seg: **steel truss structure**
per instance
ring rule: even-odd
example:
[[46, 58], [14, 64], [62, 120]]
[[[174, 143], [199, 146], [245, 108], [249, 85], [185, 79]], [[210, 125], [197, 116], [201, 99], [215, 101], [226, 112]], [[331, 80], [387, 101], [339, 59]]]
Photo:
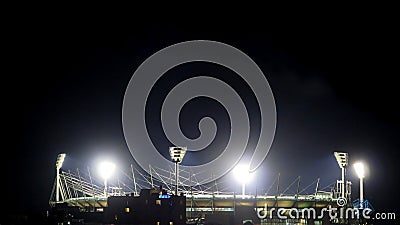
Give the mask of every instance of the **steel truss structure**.
[[[278, 174], [274, 181], [265, 193], [259, 193], [244, 195], [239, 195], [232, 191], [226, 181], [215, 181], [204, 184], [200, 184], [196, 177], [191, 171], [181, 169], [179, 172], [178, 186], [180, 195], [185, 195], [187, 200], [186, 205], [188, 217], [197, 217], [199, 213], [218, 211], [234, 211], [236, 206], [241, 205], [252, 205], [256, 207], [263, 207], [267, 205], [271, 207], [308, 207], [312, 206], [323, 207], [329, 204], [336, 204], [337, 199], [341, 197], [340, 189], [341, 185], [339, 180], [323, 188], [318, 187], [321, 180], [317, 179], [306, 187], [301, 187], [300, 184], [301, 177], [297, 177], [291, 184], [284, 189], [279, 188], [280, 175]], [[141, 189], [159, 189], [160, 187], [169, 194], [173, 195], [175, 192], [175, 175], [173, 167], [167, 170], [149, 165], [149, 173], [144, 172], [131, 165], [131, 169], [130, 174], [120, 170], [107, 190], [107, 195], [104, 192], [104, 187], [100, 181], [93, 176], [89, 167], [86, 172], [78, 169], [74, 171], [61, 169], [56, 178], [50, 197], [49, 204], [53, 206], [58, 203], [65, 203], [71, 206], [76, 206], [84, 211], [103, 210], [107, 205], [107, 198], [108, 196], [139, 195]], [[296, 193], [287, 192], [296, 186]], [[163, 174], [171, 174], [167, 177], [162, 175], [159, 171], [163, 171]], [[57, 192], [60, 195], [57, 202]], [[310, 188], [314, 191], [309, 192]], [[209, 179], [212, 180], [212, 174]]]

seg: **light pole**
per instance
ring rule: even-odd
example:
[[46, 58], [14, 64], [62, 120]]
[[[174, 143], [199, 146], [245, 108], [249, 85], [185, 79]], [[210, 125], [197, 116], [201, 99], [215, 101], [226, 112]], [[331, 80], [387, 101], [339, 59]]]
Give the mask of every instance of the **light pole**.
[[363, 195], [363, 178], [365, 177], [365, 173], [364, 164], [360, 162], [358, 162], [353, 165], [356, 173], [358, 177], [360, 180], [360, 209], [363, 209], [364, 196]]
[[66, 154], [64, 153], [62, 153], [58, 155], [56, 163], [56, 202], [59, 202], [59, 196], [60, 182], [59, 171], [61, 168], [64, 161]]
[[341, 188], [341, 197], [344, 199], [346, 199], [346, 195], [345, 195], [347, 190], [346, 185], [347, 187], [346, 174], [346, 169], [348, 165], [348, 153], [344, 152], [334, 152], [334, 155], [340, 168], [341, 168], [342, 175]]
[[184, 156], [187, 150], [187, 147], [170, 147], [169, 150], [169, 152], [171, 159], [175, 164], [175, 195], [179, 195], [178, 194], [179, 171], [178, 164], [182, 162]]
[[234, 172], [236, 178], [240, 183], [241, 181], [242, 187], [242, 197], [244, 200], [245, 194], [245, 186], [248, 181], [250, 181], [253, 175], [253, 173], [250, 173], [248, 165], [238, 165], [233, 169], [233, 174]]
[[114, 164], [110, 162], [101, 162], [99, 166], [99, 170], [100, 174], [104, 180], [104, 196], [107, 197], [107, 181], [111, 176], [115, 169], [115, 164]]

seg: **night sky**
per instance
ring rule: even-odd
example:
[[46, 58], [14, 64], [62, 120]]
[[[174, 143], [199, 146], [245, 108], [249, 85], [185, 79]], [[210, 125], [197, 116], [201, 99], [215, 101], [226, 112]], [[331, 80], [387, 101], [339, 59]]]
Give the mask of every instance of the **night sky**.
[[[4, 119], [7, 146], [3, 146], [2, 164], [6, 167], [6, 178], [1, 185], [14, 196], [9, 205], [22, 210], [46, 211], [55, 174], [54, 164], [58, 153], [67, 152], [66, 167], [94, 165], [99, 158], [108, 157], [127, 167], [133, 160], [124, 139], [121, 121], [122, 103], [126, 86], [137, 67], [148, 57], [162, 48], [179, 42], [198, 39], [220, 41], [238, 48], [252, 58], [265, 74], [274, 94], [277, 108], [277, 128], [274, 143], [261, 168], [263, 174], [258, 189], [267, 188], [279, 171], [283, 184], [289, 184], [298, 176], [302, 177], [304, 187], [319, 177], [323, 187], [340, 178], [340, 171], [333, 155], [333, 151], [347, 151], [350, 155], [350, 163], [360, 159], [368, 164], [369, 172], [365, 180], [365, 195], [377, 211], [397, 211], [395, 199], [398, 180], [399, 121], [398, 94], [398, 39], [390, 18], [370, 18], [322, 19], [292, 20], [288, 22], [228, 23], [194, 23], [189, 25], [139, 24], [122, 25], [118, 22], [90, 20], [52, 20], [48, 18], [31, 18], [18, 23], [10, 29], [10, 39], [6, 44], [10, 70], [2, 75], [3, 97], [6, 103], [2, 109], [7, 115]], [[196, 71], [221, 71], [222, 78], [229, 70], [201, 64], [184, 66], [177, 73], [182, 75]], [[185, 108], [186, 115], [200, 110], [204, 99], [199, 99]], [[358, 196], [358, 181], [351, 167], [347, 174], [353, 183], [353, 198]], [[189, 135], [195, 137], [198, 130], [194, 119], [188, 122], [184, 131]], [[224, 115], [223, 110], [214, 105], [219, 115]], [[219, 121], [223, 126], [227, 125], [226, 118]], [[223, 144], [224, 133], [218, 135]], [[157, 94], [152, 99], [157, 103]], [[159, 135], [156, 129], [152, 135]]]

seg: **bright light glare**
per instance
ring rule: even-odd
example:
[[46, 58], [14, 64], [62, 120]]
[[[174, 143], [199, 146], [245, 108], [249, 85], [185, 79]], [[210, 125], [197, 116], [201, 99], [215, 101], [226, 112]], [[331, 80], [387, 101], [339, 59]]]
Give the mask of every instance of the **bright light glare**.
[[255, 173], [250, 173], [248, 165], [238, 165], [233, 169], [233, 173], [234, 173], [237, 180], [245, 183], [251, 180], [254, 174]]
[[111, 176], [115, 169], [115, 164], [108, 162], [102, 162], [101, 164], [100, 162], [99, 169], [100, 175], [104, 178], [102, 179], [107, 179]]
[[362, 177], [363, 179], [365, 175], [365, 171], [363, 163], [359, 162], [358, 162], [354, 164], [354, 168], [357, 175], [361, 180]]

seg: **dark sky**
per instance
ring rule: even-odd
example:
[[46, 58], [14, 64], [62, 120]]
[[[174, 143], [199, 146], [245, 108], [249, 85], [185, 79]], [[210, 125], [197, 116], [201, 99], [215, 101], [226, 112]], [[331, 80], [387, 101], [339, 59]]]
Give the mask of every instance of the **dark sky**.
[[[52, 20], [48, 18], [31, 18], [18, 23], [10, 29], [10, 38], [6, 43], [10, 69], [2, 75], [4, 107], [7, 117], [4, 117], [7, 148], [3, 148], [2, 164], [5, 168], [7, 181], [1, 183], [13, 194], [14, 199], [11, 204], [21, 209], [46, 209], [55, 174], [54, 166], [57, 153], [66, 152], [70, 166], [81, 165], [92, 165], [98, 157], [107, 156], [120, 160], [128, 165], [132, 159], [124, 140], [121, 122], [122, 103], [125, 89], [134, 71], [147, 57], [161, 49], [177, 42], [201, 39], [220, 41], [231, 45], [243, 51], [257, 63], [268, 79], [275, 97], [278, 119], [276, 136], [270, 152], [261, 168], [265, 173], [260, 186], [268, 187], [276, 174], [280, 171], [284, 183], [290, 184], [299, 174], [304, 180], [304, 186], [320, 176], [322, 184], [328, 185], [340, 177], [340, 172], [333, 155], [334, 151], [349, 151], [351, 162], [361, 159], [368, 163], [369, 173], [365, 181], [365, 195], [378, 211], [391, 211], [396, 204], [393, 200], [398, 179], [398, 134], [399, 122], [398, 95], [398, 41], [391, 18], [375, 17], [355, 18], [311, 18], [303, 20], [295, 19], [285, 22], [268, 21], [233, 23], [195, 23], [187, 25], [139, 24], [122, 25], [117, 22], [89, 20]], [[358, 196], [358, 183], [351, 169], [348, 174], [353, 183], [354, 196]], [[197, 130], [188, 128], [187, 132], [196, 135]], [[193, 103], [192, 110], [198, 109]]]

